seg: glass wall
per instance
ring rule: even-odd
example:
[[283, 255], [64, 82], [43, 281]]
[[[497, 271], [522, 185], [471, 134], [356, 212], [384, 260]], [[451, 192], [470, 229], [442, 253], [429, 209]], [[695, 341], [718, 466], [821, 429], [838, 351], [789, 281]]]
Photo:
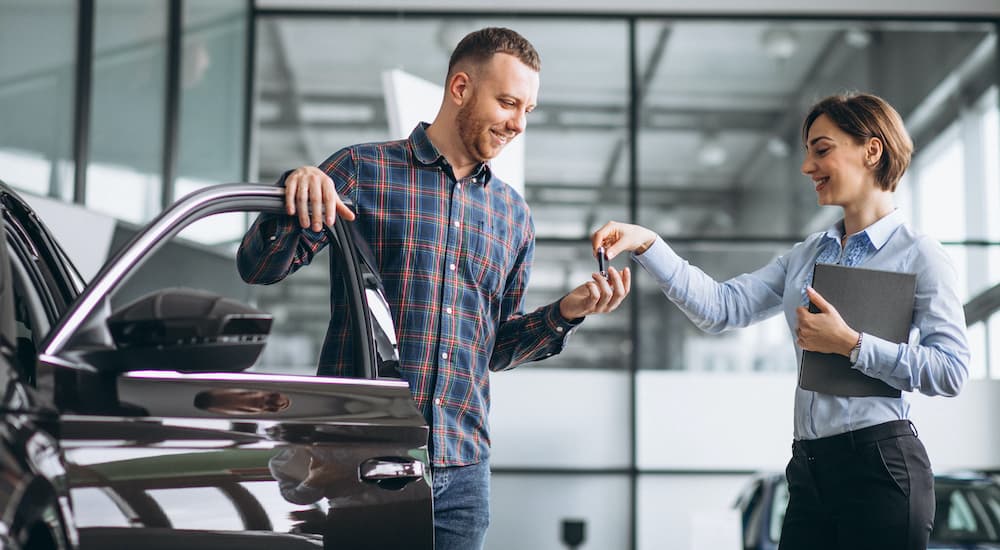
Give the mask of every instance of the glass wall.
[[[995, 59], [995, 35], [991, 25], [871, 21], [679, 21], [640, 21], [638, 35], [642, 105], [638, 132], [639, 222], [657, 230], [682, 256], [718, 280], [757, 269], [811, 232], [824, 230], [840, 216], [839, 208], [818, 207], [809, 179], [799, 172], [803, 156], [799, 124], [810, 106], [822, 97], [851, 90], [868, 91], [886, 98], [900, 111], [918, 146], [912, 167], [897, 193], [897, 204], [917, 228], [946, 243], [960, 274], [961, 296], [966, 300], [1000, 281], [1000, 274], [988, 272], [986, 259], [998, 251], [997, 238], [989, 235], [990, 213], [1000, 208], [982, 174], [996, 150], [977, 108], [949, 87], [961, 88], [975, 100], [990, 81], [988, 59]], [[783, 316], [734, 332], [710, 336], [699, 331], [674, 307], [666, 303], [641, 274], [640, 368], [704, 371], [795, 371], [792, 341]], [[918, 55], [935, 62], [916, 66], [894, 61]], [[661, 205], [664, 194], [671, 194], [671, 204]], [[978, 102], [996, 107], [996, 99]]]
[[[247, 131], [246, 111], [247, 58], [251, 53], [247, 48], [248, 19], [245, 0], [185, 0], [180, 65], [180, 122], [177, 149], [176, 179], [172, 198], [176, 199], [208, 185], [243, 181], [245, 171], [244, 136]], [[246, 217], [240, 213], [220, 217], [216, 223], [191, 228], [183, 236], [203, 243], [226, 245], [238, 241], [246, 229]]]
[[[945, 243], [961, 276], [965, 301], [998, 283], [1000, 273], [978, 267], [983, 253], [992, 267], [1000, 244], [992, 219], [999, 219], [995, 161], [997, 150], [995, 75], [995, 28], [990, 24], [915, 21], [592, 17], [555, 16], [492, 18], [466, 14], [353, 15], [349, 13], [263, 13], [256, 18], [255, 150], [260, 181], [271, 181], [295, 166], [318, 163], [341, 146], [406, 136], [413, 124], [394, 133], [388, 74], [399, 70], [422, 80], [407, 91], [414, 96], [442, 83], [449, 53], [465, 32], [488, 25], [510, 26], [533, 42], [542, 56], [540, 101], [524, 135], [524, 195], [532, 209], [539, 237], [527, 308], [552, 302], [589, 277], [594, 268], [588, 235], [609, 219], [641, 223], [655, 229], [684, 257], [719, 281], [762, 266], [810, 233], [826, 229], [839, 218], [839, 209], [818, 207], [812, 185], [800, 171], [803, 154], [799, 126], [808, 107], [824, 96], [848, 90], [870, 91], [885, 97], [900, 111], [918, 146], [913, 166], [895, 197], [906, 219]], [[709, 535], [751, 470], [776, 469], [786, 460], [795, 359], [788, 328], [781, 314], [748, 328], [711, 336], [696, 329], [639, 268], [633, 295], [616, 314], [589, 318], [560, 356], [494, 377], [494, 475], [496, 520], [487, 547], [559, 548], [559, 522], [574, 512], [573, 502], [587, 502], [597, 544], [610, 547], [687, 547]], [[300, 317], [301, 324], [287, 336], [290, 350], [319, 345], [325, 325], [323, 269], [300, 270], [293, 289], [257, 288], [259, 304]], [[986, 334], [1000, 326], [992, 319], [971, 329], [978, 362], [998, 353]], [[739, 430], [738, 452], [705, 441], [704, 433], [726, 433]], [[272, 356], [273, 366], [312, 373], [313, 364], [291, 365], [292, 354]], [[611, 501], [591, 500], [584, 493], [608, 483]], [[622, 492], [635, 511], [622, 517], [618, 497]], [[544, 504], [545, 513], [524, 508], [525, 500]], [[422, 119], [430, 121], [438, 106], [432, 102]], [[984, 363], [973, 370], [979, 377], [988, 372]]]
[[73, 115], [77, 14], [75, 1], [6, 0], [0, 4], [0, 122], [0, 180], [18, 188], [42, 195], [72, 196], [73, 182]]
[[167, 57], [167, 3], [156, 1], [105, 0], [95, 3], [94, 28], [93, 90], [91, 98], [90, 159], [87, 169], [87, 187], [85, 203], [91, 209], [134, 223], [143, 223], [159, 212], [164, 154], [163, 145], [164, 136]]
[[[585, 240], [602, 222], [612, 218], [627, 219], [629, 147], [627, 118], [629, 95], [627, 25], [621, 21], [518, 19], [335, 17], [290, 18], [270, 17], [258, 19], [256, 67], [258, 98], [256, 117], [260, 181], [274, 181], [286, 170], [305, 164], [317, 164], [339, 148], [355, 143], [406, 137], [412, 125], [392, 136], [386, 74], [399, 70], [438, 88], [422, 119], [430, 122], [439, 106], [450, 52], [467, 32], [489, 25], [514, 27], [534, 44], [542, 58], [541, 88], [538, 108], [528, 116], [528, 132], [517, 139], [524, 142], [524, 194], [532, 208], [538, 238], [532, 280], [526, 300], [528, 310], [553, 302], [589, 279], [596, 266]], [[600, 343], [599, 347], [573, 346], [546, 364], [577, 367], [628, 368], [631, 351], [627, 329], [628, 308], [612, 315], [588, 320], [573, 338], [577, 340]], [[291, 328], [296, 336], [321, 341], [326, 326], [310, 314]], [[287, 304], [283, 290], [260, 289], [260, 304]], [[318, 304], [305, 308], [320, 317], [326, 314]], [[379, 36], [378, 46], [366, 47], [374, 36]], [[323, 278], [315, 278], [316, 285], [328, 286]], [[365, 47], [366, 56], [357, 56], [358, 47]], [[300, 367], [312, 372], [312, 362]]]
[[[161, 200], [213, 183], [244, 179], [272, 182], [286, 169], [318, 162], [348, 144], [405, 137], [413, 125], [393, 130], [392, 75], [414, 76], [403, 98], [443, 84], [450, 50], [466, 32], [488, 25], [510, 26], [536, 44], [543, 61], [539, 102], [523, 137], [522, 191], [533, 211], [538, 237], [533, 275], [526, 303], [529, 309], [554, 301], [588, 278], [595, 267], [587, 236], [608, 219], [641, 223], [655, 229], [685, 258], [719, 280], [762, 266], [802, 238], [837, 221], [838, 209], [819, 208], [809, 179], [801, 174], [800, 121], [809, 105], [828, 94], [854, 89], [878, 93], [898, 108], [917, 146], [914, 161], [895, 198], [912, 225], [944, 243], [958, 273], [963, 301], [988, 305], [970, 327], [975, 377], [1000, 377], [1000, 315], [987, 304], [1000, 293], [1000, 188], [996, 26], [991, 22], [599, 16], [554, 15], [490, 17], [467, 13], [252, 12], [243, 0], [185, 0], [179, 29], [170, 27], [169, 2], [96, 0], [89, 15], [72, 2], [7, 0], [0, 6], [0, 178], [28, 192], [73, 200], [75, 162], [86, 163], [86, 205], [123, 221], [142, 223], [161, 211]], [[749, 328], [711, 336], [696, 329], [639, 268], [633, 294], [617, 313], [588, 319], [561, 355], [515, 373], [502, 374], [496, 396], [496, 521], [490, 547], [558, 547], [559, 521], [583, 514], [593, 527], [591, 543], [623, 549], [636, 540], [649, 547], [679, 547], [696, 536], [683, 530], [720, 506], [752, 469], [771, 468], [786, 455], [790, 392], [796, 366], [785, 320], [780, 315]], [[326, 258], [279, 286], [254, 288], [252, 298], [287, 328], [274, 334], [261, 368], [312, 374], [329, 315]], [[185, 235], [211, 245], [204, 264], [224, 270], [248, 221], [238, 216], [199, 226]], [[94, 39], [90, 90], [76, 90], [76, 33], [82, 22]], [[708, 432], [737, 429], [751, 453], [712, 448], [689, 428], [696, 423]], [[84, 128], [90, 158], [74, 160], [74, 99], [86, 96], [90, 124]], [[713, 472], [690, 472], [691, 447], [725, 458]], [[247, 55], [253, 55], [253, 120], [246, 117]], [[721, 379], [730, 407], [704, 407]], [[752, 399], [747, 386], [765, 387], [775, 399]], [[178, 92], [176, 120], [169, 120], [170, 89]], [[665, 516], [672, 533], [664, 542], [656, 523]], [[254, 133], [250, 162], [243, 151], [247, 131]], [[196, 254], [180, 250], [177, 261], [195, 262]], [[168, 138], [170, 122], [177, 122], [176, 144]], [[181, 44], [172, 68], [170, 41]]]

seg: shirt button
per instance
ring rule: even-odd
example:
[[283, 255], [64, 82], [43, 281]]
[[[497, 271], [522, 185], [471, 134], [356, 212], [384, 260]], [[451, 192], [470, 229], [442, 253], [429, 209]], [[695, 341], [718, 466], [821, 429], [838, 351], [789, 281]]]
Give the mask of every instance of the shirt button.
[[452, 314], [453, 311], [452, 308], [448, 307], [447, 309], [446, 307], [446, 313], [448, 314]]
[[564, 331], [563, 327], [556, 327], [556, 331], [560, 333], [562, 333]]
[[449, 266], [449, 268], [451, 271], [455, 271], [456, 269], [456, 265], [453, 263], [452, 262]]
[[455, 221], [454, 224], [454, 225], [457, 229], [461, 225], [459, 221]]
[[269, 241], [275, 241], [277, 237], [275, 236], [277, 235], [273, 235], [269, 237]]
[[435, 405], [436, 405], [440, 406], [442, 403], [442, 399], [440, 398], [436, 398], [434, 401]]
[[460, 183], [456, 183], [456, 190], [460, 190], [462, 186], [461, 185]]
[[446, 352], [441, 354], [442, 359], [448, 359], [448, 355]]

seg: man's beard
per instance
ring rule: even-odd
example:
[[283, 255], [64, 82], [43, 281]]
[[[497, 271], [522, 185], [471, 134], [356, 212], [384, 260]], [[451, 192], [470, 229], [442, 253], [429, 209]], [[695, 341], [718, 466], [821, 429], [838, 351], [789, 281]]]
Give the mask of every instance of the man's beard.
[[468, 102], [459, 108], [456, 118], [456, 124], [461, 142], [471, 156], [478, 162], [485, 162], [494, 156], [490, 147], [481, 145], [481, 140], [490, 138], [489, 126], [481, 121], [474, 118], [474, 110], [478, 103], [478, 96], [474, 92]]

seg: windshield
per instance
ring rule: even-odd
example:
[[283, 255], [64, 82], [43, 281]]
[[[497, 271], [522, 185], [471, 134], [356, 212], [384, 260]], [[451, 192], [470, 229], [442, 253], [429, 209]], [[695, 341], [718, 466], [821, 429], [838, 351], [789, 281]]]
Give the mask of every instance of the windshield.
[[[1000, 542], [1000, 486], [995, 482], [980, 479], [974, 480], [939, 479], [935, 481], [936, 508], [935, 521], [930, 537], [930, 542], [941, 543], [963, 543]], [[782, 480], [775, 484], [771, 518], [768, 528], [771, 540], [776, 543], [780, 538], [782, 523], [788, 500], [788, 492], [786, 482]]]
[[1000, 486], [987, 482], [959, 482], [938, 480], [936, 488], [937, 507], [934, 527], [930, 539], [935, 542], [963, 543], [974, 542], [1000, 542]]

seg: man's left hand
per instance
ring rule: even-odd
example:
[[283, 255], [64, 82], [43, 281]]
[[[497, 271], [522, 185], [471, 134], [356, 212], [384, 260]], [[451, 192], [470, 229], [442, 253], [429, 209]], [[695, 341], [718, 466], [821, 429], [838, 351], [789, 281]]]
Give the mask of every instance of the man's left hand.
[[615, 310], [629, 293], [631, 284], [631, 273], [628, 267], [620, 272], [613, 267], [608, 267], [608, 275], [607, 280], [597, 272], [592, 275], [593, 279], [577, 287], [560, 301], [559, 306], [562, 317], [567, 320], [577, 319], [595, 313], [606, 313]]

